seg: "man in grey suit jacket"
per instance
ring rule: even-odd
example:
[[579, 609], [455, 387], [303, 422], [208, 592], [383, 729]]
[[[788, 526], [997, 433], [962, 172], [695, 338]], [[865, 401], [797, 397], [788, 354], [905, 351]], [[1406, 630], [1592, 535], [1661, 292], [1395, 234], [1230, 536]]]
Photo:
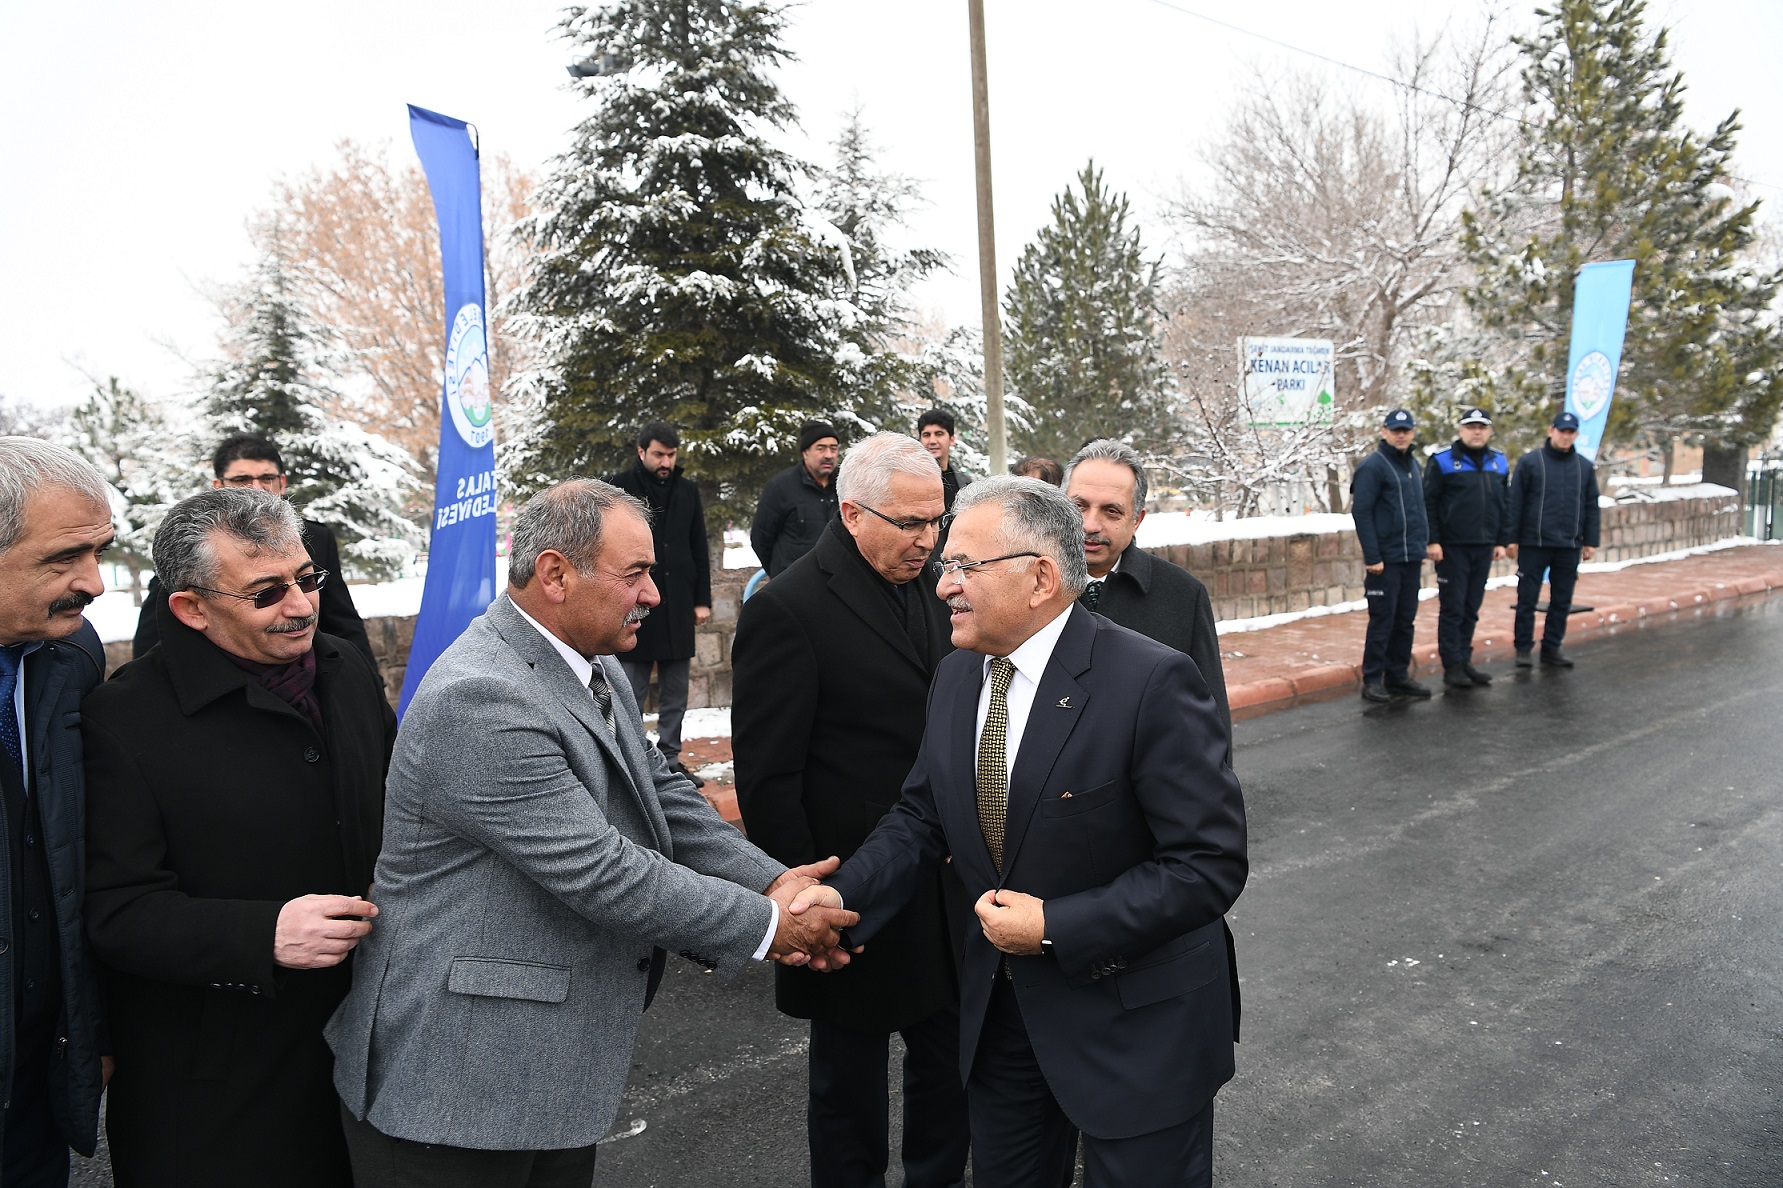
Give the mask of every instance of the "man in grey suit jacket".
[[730, 978], [751, 960], [842, 962], [836, 930], [857, 918], [834, 907], [789, 911], [793, 896], [834, 867], [834, 860], [790, 871], [746, 842], [645, 740], [628, 683], [610, 656], [633, 647], [638, 623], [659, 600], [650, 576], [654, 553], [645, 505], [602, 481], [571, 479], [529, 500], [514, 520], [508, 591], [435, 661], [406, 711], [389, 771], [383, 850], [374, 876], [381, 916], [357, 955], [352, 992], [328, 1027], [356, 1181], [360, 1187], [589, 1184], [598, 1141], [617, 1115], [641, 1016], [660, 980], [666, 949]]

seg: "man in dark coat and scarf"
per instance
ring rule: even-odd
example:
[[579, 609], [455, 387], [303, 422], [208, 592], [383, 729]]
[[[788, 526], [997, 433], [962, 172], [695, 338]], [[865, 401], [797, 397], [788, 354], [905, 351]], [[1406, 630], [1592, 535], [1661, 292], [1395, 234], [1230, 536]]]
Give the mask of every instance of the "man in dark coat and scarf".
[[217, 488], [171, 508], [154, 537], [154, 563], [169, 596], [162, 608], [158, 646], [91, 693], [81, 707], [88, 796], [87, 927], [104, 978], [116, 1073], [110, 1085], [106, 1127], [117, 1181], [128, 1186], [349, 1188], [352, 1182], [323, 1027], [350, 987], [350, 952], [373, 926], [372, 873], [381, 838], [384, 781], [396, 723], [370, 660], [351, 643], [316, 631], [320, 587], [331, 578], [305, 552], [300, 521], [287, 502], [263, 492]]
[[[942, 475], [929, 454], [909, 436], [881, 432], [852, 447], [839, 475], [840, 516], [829, 524], [814, 547], [744, 604], [733, 650], [733, 738], [739, 807], [751, 841], [782, 862], [794, 854], [851, 855], [898, 798], [923, 737], [929, 685], [937, 664], [952, 650], [948, 607], [938, 599], [927, 566], [945, 515]], [[887, 1047], [892, 1031], [904, 1038], [902, 1166], [906, 1188], [940, 1188], [962, 1181], [969, 1144], [964, 1092], [958, 1068], [959, 1004], [955, 954], [968, 916], [957, 878], [943, 871], [929, 881], [868, 948], [839, 973], [776, 970], [776, 1005], [787, 1015], [810, 1020], [808, 1128], [814, 1186], [849, 1188], [883, 1184], [889, 1160]]]

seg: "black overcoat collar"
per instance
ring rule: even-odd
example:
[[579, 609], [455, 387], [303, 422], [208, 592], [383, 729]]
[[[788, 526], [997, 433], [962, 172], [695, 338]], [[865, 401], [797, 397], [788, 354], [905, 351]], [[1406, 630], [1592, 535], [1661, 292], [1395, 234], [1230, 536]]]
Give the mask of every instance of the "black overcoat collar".
[[[225, 652], [199, 632], [185, 625], [172, 612], [168, 600], [162, 600], [157, 608], [157, 620], [160, 631], [158, 649], [181, 712], [190, 718], [211, 704], [236, 691], [244, 691], [249, 706], [269, 712], [289, 714], [314, 730], [308, 716], [260, 685], [253, 675], [236, 665]], [[317, 697], [326, 714], [326, 689], [343, 661], [336, 638], [317, 632], [313, 637], [317, 668]]]
[[1138, 586], [1142, 594], [1149, 592], [1149, 586], [1152, 579], [1155, 561], [1152, 555], [1138, 545], [1135, 540], [1124, 550], [1115, 569], [1107, 577], [1112, 578], [1123, 573], [1131, 578]]
[[[815, 546], [815, 563], [826, 576], [828, 587], [845, 606], [928, 679], [932, 671], [918, 655], [903, 626], [894, 613], [892, 604], [878, 586], [882, 580], [871, 570], [840, 518], [832, 521]], [[914, 598], [928, 598], [936, 604], [936, 608], [923, 607], [924, 628], [930, 635], [931, 652], [938, 658], [946, 649], [946, 642], [936, 629], [941, 603], [924, 585], [924, 578], [918, 577], [906, 596]]]

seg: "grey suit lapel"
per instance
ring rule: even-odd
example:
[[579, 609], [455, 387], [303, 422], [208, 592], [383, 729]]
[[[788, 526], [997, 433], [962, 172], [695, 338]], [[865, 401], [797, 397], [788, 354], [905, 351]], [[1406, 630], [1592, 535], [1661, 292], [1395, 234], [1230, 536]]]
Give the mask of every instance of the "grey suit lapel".
[[[626, 753], [624, 738], [630, 714], [626, 707], [631, 703], [619, 694], [619, 682], [614, 682], [612, 669], [603, 663], [602, 670], [613, 688], [615, 718], [620, 737], [610, 732], [590, 693], [555, 648], [531, 624], [521, 617], [505, 594], [492, 603], [488, 615], [492, 625], [504, 639], [604, 751], [638, 805], [660, 847], [665, 830], [660, 822], [660, 810], [643, 794], [638, 771]], [[630, 723], [639, 746], [643, 745], [640, 723]]]
[[[669, 830], [655, 793], [655, 777], [645, 757], [650, 744], [644, 733], [641, 718], [629, 695], [629, 682], [616, 663], [609, 664], [610, 657], [597, 657], [595, 663], [600, 666], [613, 690], [617, 752], [639, 806], [655, 835], [658, 852], [670, 855]], [[599, 729], [605, 731], [605, 721], [599, 721]], [[620, 691], [622, 687], [627, 691], [624, 696]]]

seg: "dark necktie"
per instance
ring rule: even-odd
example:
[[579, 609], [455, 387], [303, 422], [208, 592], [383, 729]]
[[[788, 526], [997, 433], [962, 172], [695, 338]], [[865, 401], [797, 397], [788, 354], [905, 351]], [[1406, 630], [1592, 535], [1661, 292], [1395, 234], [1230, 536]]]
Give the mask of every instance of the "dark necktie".
[[1008, 778], [1007, 747], [1008, 717], [1007, 694], [1015, 669], [1010, 659], [998, 657], [991, 664], [991, 696], [977, 751], [977, 802], [982, 832], [996, 868], [1001, 873], [1008, 801]]
[[23, 653], [23, 645], [0, 646], [0, 741], [14, 770], [18, 772], [21, 780], [25, 779], [21, 738], [18, 716], [15, 711], [15, 699]]
[[609, 731], [616, 736], [616, 722], [612, 694], [601, 665], [597, 660], [593, 665], [589, 685], [594, 700]]
[[1086, 609], [1093, 612], [1097, 609], [1104, 585], [1104, 580], [1097, 579], [1089, 581], [1079, 599]]

